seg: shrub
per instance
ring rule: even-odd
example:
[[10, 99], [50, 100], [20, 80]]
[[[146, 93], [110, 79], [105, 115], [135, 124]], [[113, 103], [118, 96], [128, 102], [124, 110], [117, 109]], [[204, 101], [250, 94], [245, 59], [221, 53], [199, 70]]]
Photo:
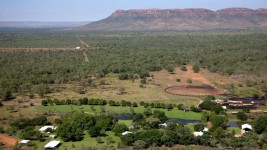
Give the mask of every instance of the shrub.
[[187, 79], [187, 83], [191, 84], [192, 83], [192, 79], [188, 78], [190, 79]]
[[183, 66], [179, 68], [181, 69], [179, 70], [183, 71], [187, 71], [187, 70], [186, 66]]

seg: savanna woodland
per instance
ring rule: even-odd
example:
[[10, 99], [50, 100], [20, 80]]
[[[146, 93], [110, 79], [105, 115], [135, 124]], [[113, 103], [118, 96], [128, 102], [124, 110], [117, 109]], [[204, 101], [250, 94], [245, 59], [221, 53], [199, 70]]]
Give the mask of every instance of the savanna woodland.
[[[42, 149], [51, 139], [49, 134], [56, 134], [56, 140], [62, 141], [59, 149], [114, 149], [123, 148], [142, 149], [167, 148], [171, 147], [175, 149], [267, 149], [267, 125], [266, 106], [260, 106], [256, 108], [232, 109], [225, 109], [214, 101], [231, 97], [242, 97], [265, 98], [267, 91], [267, 32], [262, 30], [194, 31], [180, 32], [176, 31], [118, 32], [105, 32], [38, 30], [0, 30], [0, 108], [1, 112], [0, 121], [0, 134], [18, 139], [27, 139], [31, 140], [29, 147], [33, 149]], [[198, 86], [204, 84], [209, 84], [225, 90], [225, 94], [195, 96], [173, 95], [164, 92], [165, 88], [174, 85], [185, 85]], [[241, 125], [246, 123], [252, 125], [252, 130], [245, 133], [240, 132]], [[44, 125], [53, 125], [57, 128], [41, 133], [37, 130]], [[15, 142], [13, 149], [19, 148], [19, 144]], [[204, 135], [194, 135], [199, 131]]]

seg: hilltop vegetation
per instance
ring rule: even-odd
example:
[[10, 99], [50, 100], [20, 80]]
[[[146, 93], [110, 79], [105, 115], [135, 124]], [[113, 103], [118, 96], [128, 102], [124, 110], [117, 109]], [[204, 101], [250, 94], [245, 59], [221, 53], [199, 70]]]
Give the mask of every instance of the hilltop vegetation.
[[[55, 32], [46, 32], [35, 30], [37, 31], [5, 31], [0, 33], [1, 47], [67, 47], [75, 47], [80, 43], [79, 38], [90, 46], [83, 49], [84, 53], [88, 55], [89, 62], [85, 61], [83, 52], [74, 50], [62, 51], [18, 51], [8, 50], [0, 52], [0, 81], [1, 97], [5, 99], [11, 97], [10, 93], [24, 91], [33, 92], [32, 85], [39, 85], [40, 88], [36, 91], [44, 90], [47, 84], [60, 83], [67, 83], [73, 81], [81, 82], [85, 84], [90, 84], [95, 77], [100, 78], [109, 73], [114, 73], [119, 74], [120, 79], [125, 79], [144, 78], [149, 76], [149, 71], [158, 71], [163, 69], [172, 70], [177, 66], [191, 64], [206, 68], [210, 71], [233, 77], [241, 81], [248, 86], [255, 86], [265, 92], [267, 91], [266, 81], [267, 59], [267, 35], [265, 31], [261, 31], [209, 32], [110, 32], [106, 33], [80, 32], [65, 32], [61, 31]], [[44, 93], [50, 93], [47, 89]]]

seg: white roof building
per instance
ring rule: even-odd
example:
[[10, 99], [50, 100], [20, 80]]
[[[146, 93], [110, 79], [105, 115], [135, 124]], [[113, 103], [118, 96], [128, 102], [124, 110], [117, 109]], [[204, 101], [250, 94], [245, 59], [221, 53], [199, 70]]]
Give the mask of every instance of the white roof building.
[[81, 49], [81, 47], [77, 47], [74, 49], [79, 50]]
[[251, 130], [252, 130], [252, 126], [248, 124], [243, 124], [241, 127], [241, 129], [246, 131]]
[[164, 124], [159, 124], [159, 127], [167, 127], [167, 123], [162, 123]]
[[23, 140], [18, 143], [27, 143], [31, 141], [29, 140]]
[[43, 133], [45, 133], [46, 130], [50, 128], [50, 129], [55, 130], [57, 128], [53, 126], [44, 126], [40, 128], [39, 131]]
[[209, 131], [209, 130], [206, 126], [203, 130], [203, 132], [205, 132]]
[[126, 131], [122, 133], [122, 135], [126, 135], [131, 133], [133, 132], [127, 131]]
[[198, 136], [202, 136], [204, 133], [201, 131], [197, 132], [193, 132], [194, 136], [197, 137]]
[[52, 141], [51, 141], [44, 146], [45, 149], [53, 149], [57, 148], [60, 144], [60, 141], [56, 141], [54, 140]]

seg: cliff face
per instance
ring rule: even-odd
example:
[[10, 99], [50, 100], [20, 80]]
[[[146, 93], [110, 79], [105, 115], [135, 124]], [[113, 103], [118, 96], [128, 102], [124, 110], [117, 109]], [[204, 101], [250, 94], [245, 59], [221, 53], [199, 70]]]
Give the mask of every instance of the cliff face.
[[212, 11], [207, 9], [153, 9], [131, 10], [119, 10], [113, 13], [112, 15], [105, 19], [82, 26], [80, 29], [87, 30], [196, 30], [219, 29], [244, 29], [248, 28], [259, 29], [267, 29], [267, 9], [261, 9], [253, 10], [245, 8], [229, 8], [220, 10], [216, 11]]

